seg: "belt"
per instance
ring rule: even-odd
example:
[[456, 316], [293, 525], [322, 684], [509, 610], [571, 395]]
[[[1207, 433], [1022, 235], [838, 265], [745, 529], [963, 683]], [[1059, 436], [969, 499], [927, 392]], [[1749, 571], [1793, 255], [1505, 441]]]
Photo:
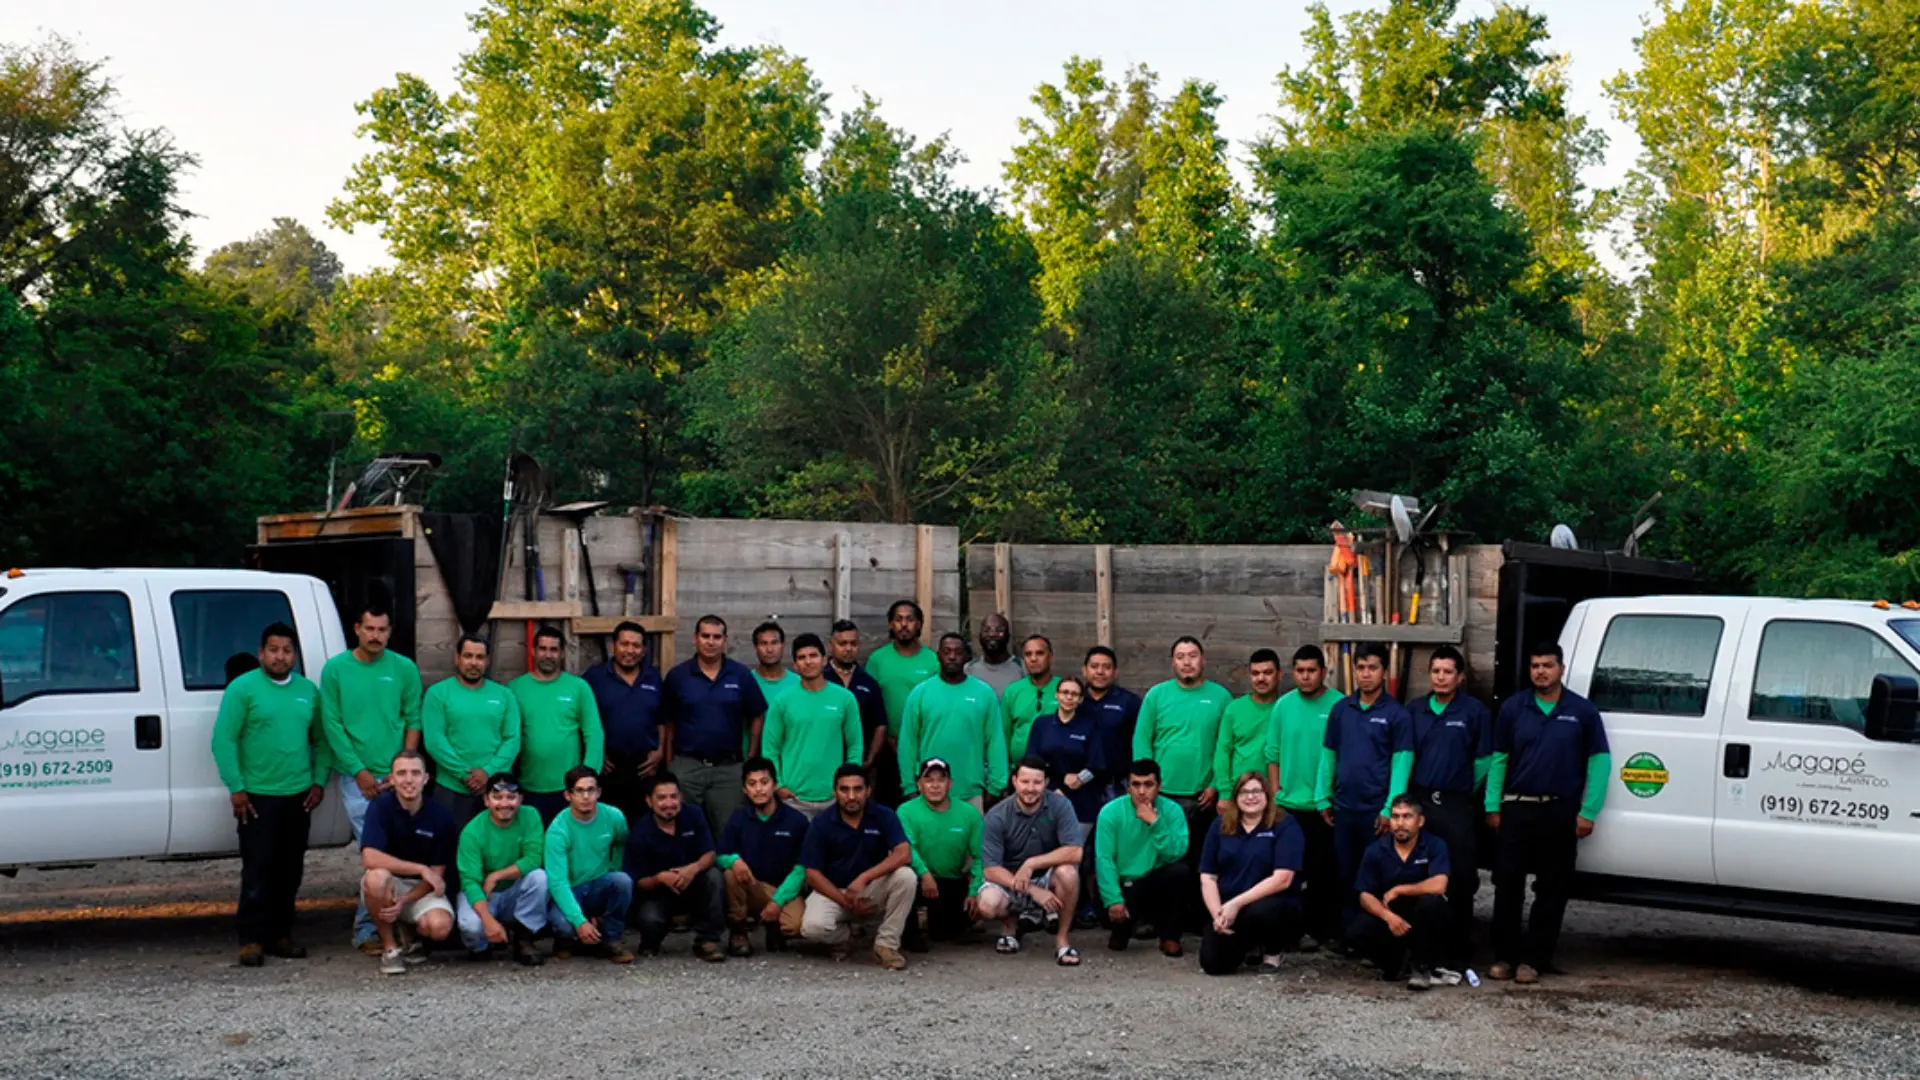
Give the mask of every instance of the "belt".
[[709, 758], [692, 754], [683, 754], [682, 756], [710, 767], [728, 765], [741, 763], [743, 759], [737, 754]]
[[1531, 795], [1503, 794], [1502, 799], [1503, 803], [1545, 804], [1559, 801], [1561, 797], [1553, 795]]

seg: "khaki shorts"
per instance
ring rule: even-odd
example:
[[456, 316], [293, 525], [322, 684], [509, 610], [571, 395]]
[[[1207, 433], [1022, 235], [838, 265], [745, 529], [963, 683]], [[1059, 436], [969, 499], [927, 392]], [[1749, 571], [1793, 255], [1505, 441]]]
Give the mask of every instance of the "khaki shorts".
[[[455, 916], [453, 905], [445, 895], [429, 894], [406, 905], [399, 914], [398, 922], [416, 925], [423, 916], [434, 911], [443, 911], [450, 919]], [[418, 887], [421, 879], [395, 876], [392, 880], [394, 897], [403, 896]]]

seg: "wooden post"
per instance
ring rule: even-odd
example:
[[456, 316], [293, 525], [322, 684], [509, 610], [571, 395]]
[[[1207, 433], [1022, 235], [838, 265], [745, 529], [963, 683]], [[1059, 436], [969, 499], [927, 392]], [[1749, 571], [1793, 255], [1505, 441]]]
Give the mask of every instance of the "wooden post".
[[1011, 545], [1006, 543], [994, 543], [994, 596], [995, 612], [1001, 614], [1011, 620], [1012, 614], [1012, 596], [1010, 571], [1011, 553]]
[[1101, 544], [1094, 546], [1094, 554], [1096, 577], [1096, 639], [1098, 644], [1111, 648], [1113, 644], [1112, 615], [1112, 582], [1111, 545]]
[[833, 539], [834, 583], [833, 619], [837, 621], [851, 618], [851, 600], [852, 544], [849, 532], [842, 530], [835, 533]]
[[915, 598], [925, 616], [922, 627], [920, 640], [923, 645], [930, 644], [933, 638], [934, 574], [933, 556], [934, 540], [934, 527], [929, 525], [918, 525], [916, 532], [915, 580]]
[[660, 632], [658, 667], [663, 673], [676, 662], [675, 647], [677, 620], [677, 520], [662, 517], [659, 524], [660, 532], [653, 577], [656, 585], [655, 612], [672, 620], [667, 623], [669, 628]]

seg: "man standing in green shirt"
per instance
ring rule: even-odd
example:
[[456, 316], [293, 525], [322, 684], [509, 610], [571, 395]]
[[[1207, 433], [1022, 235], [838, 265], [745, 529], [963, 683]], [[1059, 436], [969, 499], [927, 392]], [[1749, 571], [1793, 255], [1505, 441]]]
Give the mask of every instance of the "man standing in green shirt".
[[1221, 789], [1216, 811], [1223, 814], [1229, 802], [1228, 790], [1245, 771], [1265, 774], [1268, 762], [1266, 751], [1273, 705], [1278, 697], [1279, 674], [1278, 655], [1274, 650], [1262, 648], [1250, 655], [1248, 666], [1250, 694], [1232, 700], [1224, 713], [1217, 737], [1212, 772], [1216, 786]]
[[296, 898], [302, 878], [311, 812], [323, 799], [327, 757], [320, 715], [318, 687], [295, 671], [295, 631], [284, 623], [273, 623], [262, 632], [258, 668], [235, 679], [224, 691], [212, 733], [212, 752], [221, 781], [227, 786], [238, 828], [241, 863], [241, 890], [237, 912], [241, 966], [260, 967], [266, 954], [300, 960], [308, 954], [291, 937]]
[[[935, 652], [919, 643], [924, 623], [923, 613], [916, 602], [904, 599], [895, 602], [888, 610], [889, 642], [874, 651], [867, 660], [866, 671], [880, 687], [889, 727], [889, 734], [896, 747], [908, 697], [916, 687], [934, 676], [940, 668]], [[895, 784], [876, 787], [874, 795], [891, 794], [889, 788], [896, 792], [912, 774], [911, 767], [918, 764], [917, 759], [895, 775]]]
[[1278, 699], [1271, 711], [1265, 756], [1269, 788], [1277, 793], [1277, 801], [1300, 826], [1306, 840], [1303, 874], [1307, 936], [1300, 947], [1302, 952], [1316, 951], [1325, 942], [1337, 941], [1343, 933], [1339, 923], [1343, 899], [1332, 829], [1321, 813], [1332, 804], [1317, 797], [1316, 787], [1329, 714], [1342, 695], [1326, 687], [1326, 658], [1318, 645], [1300, 645], [1291, 659], [1293, 689]]
[[595, 697], [586, 681], [561, 669], [564, 653], [564, 636], [556, 626], [542, 626], [535, 634], [534, 669], [508, 684], [517, 699], [521, 719], [518, 771], [528, 804], [536, 810], [545, 824], [553, 822], [567, 805], [564, 779], [569, 770], [583, 765], [597, 774], [603, 763], [603, 734]]
[[938, 645], [938, 677], [918, 684], [906, 702], [898, 736], [898, 759], [902, 775], [916, 775], [920, 764], [930, 758], [941, 758], [949, 764], [953, 785], [953, 797], [983, 810], [985, 794], [997, 794], [1006, 788], [1009, 763], [1005, 752], [1004, 731], [998, 700], [985, 683], [965, 673], [967, 644], [958, 633], [943, 634]]
[[1000, 700], [1010, 764], [1025, 756], [1029, 733], [1036, 717], [1054, 712], [1055, 694], [1061, 680], [1051, 671], [1052, 651], [1050, 640], [1036, 633], [1024, 640], [1021, 651], [1026, 675], [1006, 688]]
[[486, 677], [491, 647], [486, 638], [464, 633], [456, 643], [455, 678], [441, 680], [426, 691], [421, 706], [422, 735], [437, 770], [432, 797], [452, 810], [456, 822], [463, 826], [484, 811], [488, 776], [510, 770], [520, 751], [521, 721], [517, 697], [504, 686]]
[[546, 830], [544, 860], [550, 901], [549, 920], [555, 934], [555, 959], [568, 959], [577, 951], [606, 958], [617, 964], [631, 964], [635, 956], [622, 942], [634, 890], [632, 878], [621, 869], [629, 834], [628, 822], [617, 808], [599, 804], [601, 791], [597, 773], [585, 766], [576, 766], [564, 776], [567, 811], [558, 814]]
[[789, 806], [804, 814], [809, 821], [833, 806], [833, 775], [842, 763], [863, 764], [863, 741], [858, 704], [850, 690], [825, 678], [826, 655], [822, 640], [809, 632], [794, 639], [793, 654], [798, 686], [777, 698], [771, 697], [762, 739], [763, 756], [771, 760], [781, 783], [777, 794]]
[[1160, 766], [1146, 758], [1130, 764], [1127, 796], [1109, 801], [1102, 809], [1096, 824], [1096, 882], [1110, 932], [1109, 949], [1123, 952], [1128, 946], [1136, 921], [1156, 927], [1164, 956], [1181, 957], [1182, 921], [1197, 887], [1192, 872], [1184, 860], [1190, 842], [1179, 805], [1160, 793]]
[[904, 947], [913, 952], [927, 952], [927, 936], [944, 942], [966, 936], [978, 914], [978, 896], [983, 883], [983, 816], [969, 803], [951, 801], [951, 768], [937, 756], [921, 764], [917, 781], [919, 796], [902, 804], [898, 816], [911, 846], [910, 864], [920, 883], [915, 906], [928, 909], [927, 932], [922, 934], [916, 918], [909, 917]]
[[[342, 800], [357, 844], [362, 838], [368, 803], [392, 787], [387, 778], [395, 755], [403, 749], [414, 750], [421, 746], [420, 715], [422, 684], [416, 664], [388, 648], [393, 623], [388, 608], [376, 603], [365, 606], [354, 623], [357, 646], [329, 659], [321, 671], [320, 686], [322, 719]], [[377, 951], [375, 924], [362, 905], [356, 910], [353, 934], [354, 945], [364, 951]]]
[[488, 776], [483, 785], [486, 813], [470, 821], [460, 832], [455, 863], [461, 889], [456, 908], [456, 925], [471, 959], [491, 959], [490, 945], [510, 944], [513, 960], [525, 966], [539, 966], [543, 960], [532, 944], [536, 935], [545, 928], [550, 895], [543, 865], [545, 834], [536, 812], [523, 806], [518, 780], [509, 772], [501, 771]]
[[[1155, 760], [1161, 771], [1161, 793], [1181, 806], [1189, 832], [1187, 852], [1190, 871], [1197, 862], [1205, 834], [1216, 814], [1220, 784], [1231, 784], [1232, 777], [1216, 778], [1212, 771], [1221, 721], [1232, 695], [1219, 683], [1206, 679], [1204, 648], [1196, 637], [1181, 636], [1171, 649], [1174, 678], [1153, 686], [1142, 699], [1133, 739], [1133, 758]], [[1196, 873], [1191, 875], [1193, 911], [1189, 914], [1197, 919], [1202, 911]]]
[[[785, 667], [783, 661], [786, 648], [786, 633], [777, 621], [769, 620], [756, 627], [752, 635], [752, 642], [756, 657], [755, 679], [769, 708], [778, 697], [800, 684], [801, 677]], [[743, 745], [743, 756], [749, 748]]]

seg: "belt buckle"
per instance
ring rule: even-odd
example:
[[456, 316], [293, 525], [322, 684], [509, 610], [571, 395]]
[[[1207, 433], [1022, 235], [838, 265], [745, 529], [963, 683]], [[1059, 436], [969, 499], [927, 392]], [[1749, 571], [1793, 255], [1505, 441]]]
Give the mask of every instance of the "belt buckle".
[[1438, 806], [1442, 804], [1442, 792], [1436, 788], [1430, 793], [1433, 805]]

